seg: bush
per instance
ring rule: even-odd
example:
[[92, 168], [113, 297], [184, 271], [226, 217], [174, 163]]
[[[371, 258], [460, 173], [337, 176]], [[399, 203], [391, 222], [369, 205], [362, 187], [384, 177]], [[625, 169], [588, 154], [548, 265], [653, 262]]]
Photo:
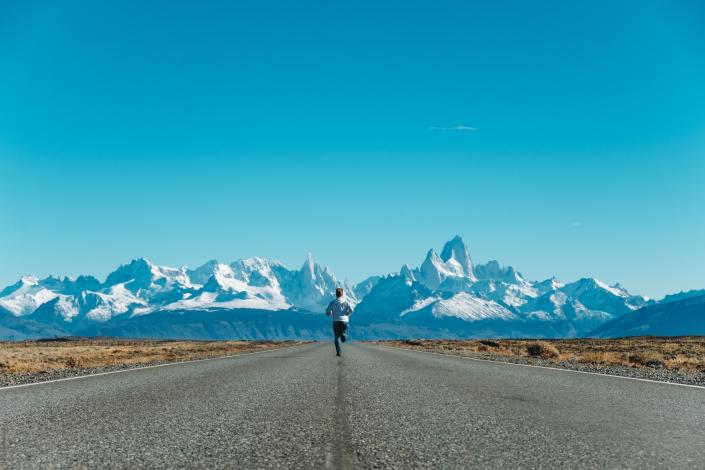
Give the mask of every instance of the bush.
[[499, 342], [488, 340], [481, 340], [479, 341], [482, 345], [494, 348], [498, 348], [501, 346]]
[[664, 367], [665, 364], [661, 355], [656, 353], [633, 353], [628, 356], [628, 361], [634, 365], [657, 368]]
[[69, 356], [66, 360], [64, 365], [68, 368], [80, 368], [84, 367], [84, 360], [81, 358], [77, 356]]
[[528, 354], [533, 357], [540, 357], [545, 359], [550, 358], [555, 358], [559, 357], [559, 351], [556, 347], [549, 343], [543, 342], [534, 342], [526, 345], [526, 349]]

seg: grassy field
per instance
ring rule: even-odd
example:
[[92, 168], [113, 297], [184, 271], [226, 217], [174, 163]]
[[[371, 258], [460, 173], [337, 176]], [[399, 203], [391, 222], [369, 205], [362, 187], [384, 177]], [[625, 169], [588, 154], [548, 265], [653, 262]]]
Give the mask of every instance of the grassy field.
[[649, 367], [688, 372], [695, 371], [705, 371], [705, 337], [635, 337], [619, 339], [581, 339], [537, 341], [533, 340], [416, 340], [386, 341], [381, 343], [390, 345], [418, 350], [432, 351], [469, 356], [487, 356], [491, 355], [508, 356], [538, 357], [551, 362], [571, 362], [632, 367]]
[[285, 342], [263, 341], [188, 341], [95, 339], [83, 338], [81, 339], [67, 339], [18, 342], [0, 342], [0, 374], [38, 373], [61, 369], [79, 369], [122, 366], [135, 366], [166, 362], [173, 362], [251, 352], [282, 347], [302, 343], [291, 341]]

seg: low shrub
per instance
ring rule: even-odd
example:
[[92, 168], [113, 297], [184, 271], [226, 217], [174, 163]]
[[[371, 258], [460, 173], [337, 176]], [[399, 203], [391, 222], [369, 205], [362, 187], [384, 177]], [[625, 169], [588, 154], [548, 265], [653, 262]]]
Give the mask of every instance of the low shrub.
[[559, 357], [559, 350], [553, 345], [549, 343], [545, 342], [533, 342], [526, 345], [526, 350], [529, 356], [536, 357], [540, 357], [545, 359], [550, 358], [555, 358]]
[[663, 356], [661, 354], [653, 353], [633, 353], [628, 356], [628, 361], [634, 365], [657, 368], [664, 367], [665, 364], [663, 360]]
[[70, 356], [65, 360], [65, 364], [67, 368], [80, 368], [84, 367], [85, 362], [81, 357], [77, 356]]
[[501, 346], [498, 342], [490, 340], [481, 340], [478, 342], [485, 346], [494, 348], [498, 348]]

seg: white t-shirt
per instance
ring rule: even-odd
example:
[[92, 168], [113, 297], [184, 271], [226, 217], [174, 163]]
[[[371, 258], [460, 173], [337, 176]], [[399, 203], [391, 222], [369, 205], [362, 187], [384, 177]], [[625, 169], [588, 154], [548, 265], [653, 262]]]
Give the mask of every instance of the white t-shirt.
[[333, 321], [338, 321], [349, 322], [349, 315], [353, 314], [353, 309], [349, 303], [342, 297], [337, 298], [330, 302], [326, 310], [326, 315], [331, 316]]

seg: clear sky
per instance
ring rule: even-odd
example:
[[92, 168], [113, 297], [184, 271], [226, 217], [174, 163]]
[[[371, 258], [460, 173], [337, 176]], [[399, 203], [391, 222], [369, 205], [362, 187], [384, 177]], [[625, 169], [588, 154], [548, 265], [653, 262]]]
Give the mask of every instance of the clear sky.
[[12, 283], [22, 274], [106, 274], [120, 264], [142, 255], [160, 264], [194, 266], [214, 257], [224, 262], [251, 255], [274, 258], [296, 268], [308, 253], [351, 281], [421, 263], [426, 251], [460, 233], [469, 244], [475, 261], [498, 259], [534, 279], [555, 275], [569, 281], [588, 274], [649, 296], [705, 286], [705, 1], [426, 1], [110, 2], [0, 1], [0, 286]]

